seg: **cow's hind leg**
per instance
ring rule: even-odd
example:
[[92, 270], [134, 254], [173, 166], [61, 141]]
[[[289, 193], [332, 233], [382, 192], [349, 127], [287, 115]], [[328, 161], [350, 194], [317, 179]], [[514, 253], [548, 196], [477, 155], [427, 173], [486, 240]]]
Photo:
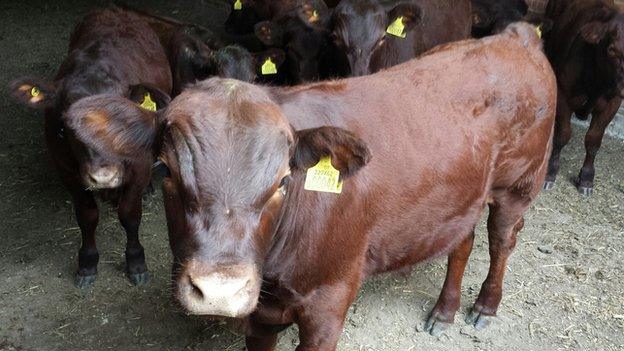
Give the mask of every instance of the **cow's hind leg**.
[[517, 233], [522, 229], [524, 224], [523, 215], [531, 201], [531, 197], [506, 191], [494, 197], [494, 202], [489, 205], [490, 212], [487, 223], [489, 244], [490, 263], [488, 275], [482, 286], [478, 297], [471, 311], [466, 319], [466, 323], [474, 325], [478, 329], [485, 328], [496, 314], [502, 298], [502, 289], [504, 274], [507, 266], [507, 262], [516, 244]]
[[455, 315], [460, 306], [461, 288], [462, 280], [465, 268], [472, 250], [474, 239], [474, 230], [449, 254], [446, 277], [441, 293], [435, 306], [430, 314], [425, 326], [425, 330], [434, 336], [440, 336], [454, 321]]

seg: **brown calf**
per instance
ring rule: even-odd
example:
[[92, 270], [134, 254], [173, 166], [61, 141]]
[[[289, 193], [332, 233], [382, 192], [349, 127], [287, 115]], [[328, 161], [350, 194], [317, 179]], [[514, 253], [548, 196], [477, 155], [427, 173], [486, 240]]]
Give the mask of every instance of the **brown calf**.
[[[118, 201], [118, 217], [127, 234], [126, 267], [131, 281], [136, 284], [146, 283], [148, 277], [143, 248], [139, 242], [138, 231], [141, 218], [141, 197], [150, 180], [150, 168], [155, 156], [151, 151], [153, 140], [143, 139], [131, 140], [136, 137], [127, 133], [119, 135], [114, 149], [103, 143], [99, 143], [98, 138], [106, 135], [115, 137], [117, 133], [153, 121], [142, 118], [139, 110], [133, 118], [121, 121], [119, 125], [113, 127], [100, 111], [76, 111], [68, 114], [68, 109], [75, 103], [86, 97], [98, 94], [109, 94], [131, 98], [138, 102], [143, 102], [146, 93], [150, 92], [152, 100], [161, 107], [168, 102], [168, 97], [159, 91], [171, 93], [171, 75], [166, 54], [156, 34], [136, 14], [120, 9], [114, 8], [91, 12], [73, 31], [69, 46], [68, 56], [61, 66], [53, 82], [25, 79], [14, 82], [12, 86], [15, 96], [29, 106], [45, 110], [45, 135], [50, 154], [65, 186], [72, 195], [77, 220], [82, 234], [82, 243], [79, 253], [76, 286], [85, 287], [95, 280], [99, 256], [95, 241], [95, 235], [99, 214], [93, 191], [99, 190], [104, 197]], [[153, 88], [133, 87], [139, 83], [149, 84]]]
[[[148, 135], [163, 133], [162, 159], [171, 171], [162, 185], [174, 264], [174, 295], [188, 313], [232, 317], [244, 323], [248, 350], [273, 350], [280, 330], [295, 322], [299, 325], [300, 343], [296, 350], [335, 350], [347, 311], [364, 279], [374, 274], [396, 270], [440, 255], [449, 255], [447, 276], [439, 299], [426, 325], [430, 333], [438, 335], [452, 322], [459, 307], [462, 275], [472, 248], [475, 227], [485, 206], [490, 208], [488, 227], [491, 259], [489, 272], [467, 322], [481, 328], [495, 315], [502, 297], [503, 276], [526, 210], [540, 190], [546, 171], [555, 113], [555, 78], [533, 27], [523, 24], [510, 26], [503, 34], [485, 39], [460, 42], [437, 49], [421, 58], [371, 76], [286, 88], [269, 88], [226, 79], [210, 79], [186, 90], [161, 113], [151, 115], [158, 124], [135, 132]], [[305, 190], [306, 171], [327, 156], [344, 182], [341, 195]], [[93, 98], [79, 102], [81, 108], [98, 110], [104, 104], [111, 114], [133, 104], [121, 98]]]
[[557, 75], [558, 91], [557, 115], [553, 147], [545, 189], [551, 189], [554, 185], [560, 164], [560, 153], [571, 137], [571, 118], [573, 113], [583, 120], [592, 115], [590, 126], [585, 138], [586, 158], [575, 183], [580, 193], [587, 196], [593, 192], [595, 171], [594, 162], [602, 141], [606, 128], [613, 119], [621, 104], [624, 93], [624, 15], [614, 5], [612, 0], [550, 0], [545, 16], [553, 21], [553, 28], [545, 36], [545, 50]]

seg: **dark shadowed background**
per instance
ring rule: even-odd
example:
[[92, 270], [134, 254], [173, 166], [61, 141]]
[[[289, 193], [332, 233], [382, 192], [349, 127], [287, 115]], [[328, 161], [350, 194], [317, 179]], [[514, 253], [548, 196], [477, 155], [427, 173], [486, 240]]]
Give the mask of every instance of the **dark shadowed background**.
[[[8, 98], [7, 83], [13, 79], [24, 76], [52, 77], [65, 54], [69, 35], [75, 23], [91, 9], [108, 4], [103, 1], [5, 1], [0, 2], [0, 177], [0, 350], [243, 350], [243, 339], [221, 325], [179, 313], [170, 298], [169, 287], [170, 256], [160, 190], [145, 203], [141, 235], [152, 276], [151, 284], [141, 287], [132, 287], [123, 274], [125, 236], [112, 210], [105, 204], [98, 229], [100, 255], [99, 276], [91, 289], [81, 292], [72, 286], [80, 237], [69, 199], [48, 160], [43, 135], [43, 117], [16, 104]], [[506, 276], [505, 294], [497, 323], [481, 333], [463, 323], [466, 311], [475, 299], [487, 270], [488, 261], [485, 230], [482, 225], [477, 232], [477, 242], [464, 280], [462, 306], [455, 325], [446, 335], [438, 339], [418, 331], [437, 297], [443, 281], [446, 260], [442, 258], [417, 267], [408, 277], [383, 276], [368, 282], [351, 308], [339, 346], [339, 350], [624, 350], [624, 141], [606, 137], [597, 160], [597, 186], [592, 198], [581, 198], [568, 179], [575, 175], [582, 162], [582, 130], [577, 126], [573, 140], [562, 156], [563, 167], [556, 190], [541, 196], [529, 212]], [[165, 15], [199, 23], [220, 32], [229, 10], [226, 1], [146, 1], [131, 2], [134, 6]], [[296, 329], [291, 327], [280, 339], [279, 350], [293, 350], [296, 344]]]

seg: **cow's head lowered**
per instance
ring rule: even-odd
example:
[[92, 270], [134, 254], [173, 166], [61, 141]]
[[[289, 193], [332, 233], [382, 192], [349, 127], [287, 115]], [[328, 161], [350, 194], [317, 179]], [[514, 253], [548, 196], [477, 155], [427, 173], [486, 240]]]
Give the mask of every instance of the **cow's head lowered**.
[[[155, 134], [144, 133], [145, 127], [156, 124], [151, 113], [143, 108], [147, 95], [152, 108], [164, 108], [170, 100], [167, 94], [154, 87], [142, 85], [130, 86], [128, 90], [119, 94], [80, 96], [75, 99], [67, 97], [69, 89], [59, 88], [53, 84], [31, 79], [22, 79], [12, 83], [13, 96], [30, 107], [41, 109], [49, 109], [60, 117], [51, 123], [58, 123], [57, 138], [66, 140], [79, 167], [81, 181], [85, 188], [94, 190], [116, 188], [138, 175], [133, 173], [149, 174], [149, 168], [153, 161], [154, 154], [152, 150]], [[127, 101], [126, 105], [111, 104], [107, 102], [114, 96]]]
[[194, 314], [239, 317], [249, 314], [255, 309], [259, 296], [262, 279], [263, 263], [271, 247], [283, 207], [287, 205], [290, 192], [298, 191], [288, 179], [301, 176], [323, 156], [331, 155], [334, 164], [344, 178], [351, 176], [370, 159], [369, 152], [364, 142], [347, 131], [333, 127], [324, 127], [295, 132], [277, 104], [273, 101], [264, 88], [233, 80], [215, 78], [197, 84], [176, 98], [167, 109], [164, 120], [167, 125], [163, 134], [162, 161], [169, 167], [170, 175], [162, 182], [171, 246], [174, 257], [173, 281], [175, 297], [187, 311]]
[[[362, 76], [370, 73], [370, 64], [372, 56], [384, 50], [388, 39], [387, 28], [398, 20], [402, 21], [403, 33], [411, 32], [420, 20], [422, 11], [418, 5], [411, 3], [401, 3], [387, 11], [377, 0], [344, 0], [333, 10], [332, 27], [332, 36], [336, 46], [345, 54], [349, 62], [352, 76]], [[410, 46], [414, 44], [406, 40], [400, 44]], [[391, 56], [393, 53], [384, 53]]]
[[624, 98], [624, 14], [620, 13], [610, 8], [605, 8], [595, 13], [594, 20], [584, 25], [581, 29], [580, 34], [584, 41], [592, 45], [596, 45], [599, 50], [599, 54], [603, 59], [597, 58], [601, 61], [605, 61], [603, 67], [597, 67], [597, 69], [602, 69], [606, 75], [613, 77], [615, 81], [617, 92]]

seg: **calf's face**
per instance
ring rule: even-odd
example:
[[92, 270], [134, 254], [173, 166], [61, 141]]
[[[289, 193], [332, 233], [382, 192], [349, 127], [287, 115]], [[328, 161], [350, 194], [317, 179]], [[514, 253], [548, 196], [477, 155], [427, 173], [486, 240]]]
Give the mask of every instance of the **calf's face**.
[[[349, 62], [352, 76], [362, 76], [370, 73], [370, 64], [371, 58], [377, 51], [385, 49], [387, 37], [386, 29], [401, 16], [404, 29], [404, 33], [411, 31], [421, 16], [421, 10], [417, 5], [409, 3], [399, 4], [388, 12], [375, 0], [347, 0], [341, 2], [334, 11], [332, 22], [332, 37], [336, 45], [346, 56]], [[405, 39], [400, 45], [413, 45]]]
[[[136, 171], [138, 166], [149, 169], [153, 155], [152, 148], [155, 134], [154, 130], [155, 124], [154, 113], [142, 108], [148, 95], [153, 107], [160, 108], [165, 107], [169, 101], [169, 96], [155, 87], [140, 85], [131, 86], [122, 96], [112, 94], [96, 95], [79, 98], [75, 101], [67, 96], [67, 89], [59, 89], [53, 84], [31, 79], [22, 79], [12, 83], [13, 96], [30, 107], [41, 109], [50, 109], [58, 117], [60, 124], [57, 137], [67, 143], [71, 149], [73, 158], [77, 161], [81, 180], [85, 188], [94, 190], [120, 187], [126, 179], [132, 176], [131, 171]], [[117, 100], [125, 101], [125, 104], [118, 104]], [[111, 104], [110, 99], [117, 99]]]
[[[128, 95], [130, 99], [108, 95], [97, 95], [77, 100], [62, 116], [67, 140], [79, 164], [80, 176], [85, 187], [94, 190], [120, 187], [126, 181], [131, 181], [136, 174], [132, 173], [140, 170], [147, 175], [154, 156], [153, 147], [156, 136], [156, 121], [154, 112], [146, 109], [145, 100], [161, 108], [165, 107], [169, 100], [167, 95], [155, 88], [140, 86], [132, 86]], [[125, 103], [108, 103], [112, 99], [116, 99]]]
[[255, 310], [262, 282], [263, 263], [271, 247], [289, 192], [294, 191], [289, 180], [317, 162], [324, 155], [329, 155], [346, 178], [369, 160], [368, 150], [362, 141], [346, 131], [331, 127], [294, 132], [279, 108], [262, 88], [231, 80], [214, 78], [200, 83], [176, 98], [167, 110], [165, 118], [167, 125], [163, 136], [162, 160], [170, 170], [170, 176], [162, 183], [171, 246], [174, 258], [173, 280], [175, 297], [189, 313], [233, 317], [245, 316]]

